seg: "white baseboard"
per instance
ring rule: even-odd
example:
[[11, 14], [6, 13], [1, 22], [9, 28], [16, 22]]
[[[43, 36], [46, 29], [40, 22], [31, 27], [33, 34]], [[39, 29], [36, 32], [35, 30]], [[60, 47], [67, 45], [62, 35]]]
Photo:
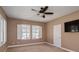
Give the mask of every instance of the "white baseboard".
[[45, 43], [49, 45], [54, 46], [53, 44], [46, 42]]
[[[66, 48], [61, 47], [61, 49], [62, 49], [69, 52], [77, 52]], [[54, 46], [53, 44], [46, 42], [45, 43], [49, 45]]]
[[61, 49], [65, 50], [69, 52], [77, 52], [66, 48], [61, 47]]
[[39, 42], [37, 43], [32, 43], [24, 44], [14, 45], [8, 46], [8, 48], [13, 47], [17, 47], [26, 46], [31, 45], [42, 44], [46, 42]]

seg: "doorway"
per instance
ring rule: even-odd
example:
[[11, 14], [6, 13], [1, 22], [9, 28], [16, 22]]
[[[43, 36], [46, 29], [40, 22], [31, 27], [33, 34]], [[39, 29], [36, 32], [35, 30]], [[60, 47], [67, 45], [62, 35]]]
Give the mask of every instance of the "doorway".
[[59, 25], [54, 25], [53, 28], [53, 33], [54, 37], [53, 35], [54, 39], [54, 43], [53, 41], [54, 45], [55, 46], [61, 48], [61, 24], [57, 24]]

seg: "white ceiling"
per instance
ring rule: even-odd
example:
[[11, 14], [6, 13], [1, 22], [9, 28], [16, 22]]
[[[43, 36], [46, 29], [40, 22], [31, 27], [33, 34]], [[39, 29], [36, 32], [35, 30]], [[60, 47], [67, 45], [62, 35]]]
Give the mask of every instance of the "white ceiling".
[[43, 22], [47, 22], [51, 20], [53, 20], [59, 17], [69, 14], [78, 10], [79, 10], [79, 6], [49, 6], [48, 10], [46, 11], [50, 11], [54, 13], [53, 15], [46, 15], [46, 18], [42, 18], [42, 17], [37, 15], [37, 12], [35, 12], [31, 10], [32, 8], [37, 10], [41, 10], [40, 9], [41, 6], [5, 6], [1, 7], [3, 8], [7, 15], [9, 17], [21, 19], [30, 20]]

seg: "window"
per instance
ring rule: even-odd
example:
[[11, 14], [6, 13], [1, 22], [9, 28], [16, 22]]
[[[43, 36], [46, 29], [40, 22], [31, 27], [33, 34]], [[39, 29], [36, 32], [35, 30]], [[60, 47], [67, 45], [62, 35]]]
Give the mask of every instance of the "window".
[[30, 25], [24, 24], [18, 24], [17, 27], [17, 39], [19, 39], [22, 40], [20, 39], [25, 40], [30, 39]]
[[4, 43], [5, 44], [7, 39], [5, 38], [7, 38], [6, 35], [6, 26], [7, 24], [4, 18], [0, 15], [0, 45], [1, 47]]
[[33, 25], [32, 26], [27, 24], [18, 24], [17, 27], [17, 39], [19, 40], [23, 40], [36, 39], [41, 39], [42, 37], [42, 27], [41, 26]]
[[42, 38], [42, 27], [41, 26], [33, 25], [32, 26], [32, 39], [38, 39]]

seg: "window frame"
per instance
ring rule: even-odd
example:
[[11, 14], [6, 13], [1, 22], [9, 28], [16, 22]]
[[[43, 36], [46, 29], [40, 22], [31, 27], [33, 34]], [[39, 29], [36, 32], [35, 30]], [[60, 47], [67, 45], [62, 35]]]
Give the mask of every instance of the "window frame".
[[[30, 34], [30, 28], [32, 27], [29, 24], [17, 24], [17, 38], [18, 40], [30, 40], [30, 36], [31, 34]], [[26, 27], [29, 26], [29, 32], [28, 32], [29, 33], [29, 38], [27, 39], [27, 36], [26, 37], [25, 39], [22, 39], [22, 33], [25, 33], [22, 31], [22, 25], [25, 25]], [[21, 28], [20, 28], [21, 30], [20, 31], [21, 31], [20, 33], [20, 35], [18, 34], [18, 25], [19, 25]], [[18, 35], [21, 36], [18, 38]], [[27, 28], [26, 31], [27, 31]], [[26, 33], [26, 32], [25, 32]], [[27, 35], [27, 34], [26, 35]]]
[[[39, 31], [39, 35], [38, 33], [39, 37], [40, 38], [32, 38], [34, 37], [30, 38], [34, 40], [38, 39], [42, 39], [42, 32], [43, 34], [42, 30], [42, 26], [39, 25], [32, 25], [32, 27], [33, 28], [33, 26], [35, 26], [39, 28], [40, 30]], [[30, 29], [32, 30], [34, 29], [32, 29]], [[41, 34], [40, 32], [41, 30]], [[33, 36], [33, 35], [32, 34], [32, 36]], [[35, 34], [35, 36], [36, 36], [36, 35]]]
[[[17, 24], [17, 40], [30, 40], [42, 39], [42, 37], [43, 31], [42, 33], [43, 29], [42, 30], [42, 26], [38, 25], [35, 25], [27, 24]], [[29, 25], [30, 26], [29, 31], [29, 35], [30, 33], [29, 38], [30, 39], [25, 38], [27, 39], [22, 39], [21, 36], [22, 38], [22, 34], [19, 35], [20, 37], [19, 39], [18, 36], [18, 25], [20, 26], [23, 25]], [[33, 38], [33, 34], [32, 36], [33, 32], [32, 34], [33, 27], [32, 29], [33, 26], [40, 27], [38, 28], [41, 29], [41, 30], [40, 29], [39, 32], [40, 33], [40, 32], [41, 31], [41, 33], [42, 34], [38, 34], [40, 35], [38, 36], [39, 38]], [[22, 28], [21, 27], [21, 29], [22, 29]], [[21, 33], [22, 33], [22, 32], [21, 31]]]
[[[7, 22], [5, 18], [0, 14], [0, 19], [1, 23], [0, 34], [2, 37], [1, 41], [2, 39], [2, 43], [0, 40], [0, 47], [4, 45], [7, 41]], [[3, 24], [3, 25], [2, 26], [2, 24]]]

